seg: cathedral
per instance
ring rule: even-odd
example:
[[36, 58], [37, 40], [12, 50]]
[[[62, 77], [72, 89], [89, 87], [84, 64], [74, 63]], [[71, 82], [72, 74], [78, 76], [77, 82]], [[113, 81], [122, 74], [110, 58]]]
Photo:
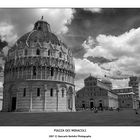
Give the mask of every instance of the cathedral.
[[76, 108], [77, 110], [86, 109], [101, 108], [106, 109], [129, 108], [138, 108], [140, 107], [139, 96], [139, 92], [140, 86], [139, 88], [140, 82], [140, 78], [136, 77], [130, 77], [129, 86], [130, 87], [118, 89], [114, 89], [113, 90], [111, 81], [106, 77], [100, 78], [95, 77], [90, 75], [90, 76], [85, 79], [84, 80], [84, 87], [76, 92]]
[[7, 57], [5, 63], [4, 75], [3, 94], [3, 106], [2, 111], [7, 112], [12, 112], [14, 111], [21, 112], [25, 111], [30, 112], [36, 111], [45, 112], [60, 112], [64, 111], [67, 112], [71, 111], [75, 111], [75, 88], [74, 84], [75, 72], [74, 73], [75, 68], [71, 49], [66, 46], [51, 30], [50, 25], [42, 19], [37, 21], [34, 25], [33, 30], [25, 34], [17, 40], [14, 46], [9, 49]]
[[112, 88], [112, 84], [107, 78], [101, 79], [99, 79], [90, 75], [90, 76], [85, 79], [84, 78], [84, 82], [85, 86], [76, 93], [76, 108], [77, 110], [82, 109], [91, 109], [96, 107], [97, 108], [101, 108], [108, 109], [109, 107], [116, 108], [118, 107], [118, 96], [117, 94], [112, 92], [111, 90]]

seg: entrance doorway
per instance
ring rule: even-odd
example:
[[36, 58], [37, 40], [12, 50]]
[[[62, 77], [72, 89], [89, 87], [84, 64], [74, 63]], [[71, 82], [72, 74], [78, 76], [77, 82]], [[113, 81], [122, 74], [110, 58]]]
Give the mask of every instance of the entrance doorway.
[[16, 97], [12, 97], [12, 106], [11, 111], [15, 111], [16, 109]]
[[103, 107], [102, 103], [99, 103], [99, 107], [102, 108]]
[[82, 107], [84, 110], [85, 108], [85, 104], [83, 102]]
[[94, 108], [94, 103], [92, 102], [90, 102], [90, 109]]

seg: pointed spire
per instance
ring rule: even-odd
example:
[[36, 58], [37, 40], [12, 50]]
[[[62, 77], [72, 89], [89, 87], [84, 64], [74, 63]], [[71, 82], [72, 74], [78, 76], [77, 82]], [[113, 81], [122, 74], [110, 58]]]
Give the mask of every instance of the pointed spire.
[[41, 20], [43, 20], [43, 16], [42, 15]]

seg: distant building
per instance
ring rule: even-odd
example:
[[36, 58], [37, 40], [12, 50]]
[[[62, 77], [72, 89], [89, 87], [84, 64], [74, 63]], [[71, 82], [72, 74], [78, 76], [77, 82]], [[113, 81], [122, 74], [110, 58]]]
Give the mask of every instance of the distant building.
[[133, 77], [130, 77], [129, 86], [131, 86], [132, 87], [117, 89], [112, 89], [112, 84], [110, 80], [105, 77], [101, 79], [91, 76], [87, 77], [84, 81], [84, 85], [86, 85], [76, 93], [76, 107], [77, 109], [84, 108], [95, 108], [93, 107], [114, 108], [136, 108], [138, 107], [139, 87], [139, 81], [137, 77], [131, 78]]
[[134, 108], [134, 103], [135, 93], [133, 92], [133, 88], [131, 87], [127, 88], [119, 89], [113, 89], [112, 91], [118, 95], [118, 100], [120, 109], [121, 108]]
[[3, 97], [1, 95], [0, 98], [0, 112], [2, 109]]
[[[133, 89], [134, 94], [135, 93], [134, 99], [135, 101], [135, 105], [139, 107], [140, 109], [140, 77], [135, 76], [131, 76], [133, 77], [130, 77], [129, 86], [131, 86]], [[137, 108], [137, 107], [136, 106], [136, 108]]]
[[85, 86], [76, 93], [76, 108], [77, 110], [83, 108], [87, 109], [85, 108], [91, 109], [96, 107], [101, 108], [118, 108], [118, 95], [115, 93], [111, 91], [112, 87], [112, 83], [106, 78], [102, 79], [99, 79], [95, 77], [91, 76], [90, 76], [84, 80], [84, 82]]
[[3, 97], [3, 88], [1, 86], [0, 91], [0, 112], [2, 109]]
[[140, 95], [140, 77], [132, 76], [134, 77], [130, 77], [129, 86], [131, 86], [132, 87], [134, 92], [137, 97], [139, 97]]

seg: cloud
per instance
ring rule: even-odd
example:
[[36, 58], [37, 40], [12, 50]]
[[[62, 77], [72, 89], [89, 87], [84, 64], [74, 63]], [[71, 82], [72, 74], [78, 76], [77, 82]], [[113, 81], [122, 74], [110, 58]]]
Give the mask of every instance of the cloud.
[[3, 57], [7, 55], [8, 51], [10, 46], [14, 46], [13, 45], [17, 39], [17, 37], [18, 37], [16, 32], [15, 31], [15, 27], [13, 25], [6, 22], [0, 22], [0, 36], [1, 42], [0, 40], [1, 47], [0, 45], [0, 50], [1, 56], [0, 54], [0, 59], [3, 63], [1, 64], [5, 63], [3, 61]]
[[109, 65], [112, 70], [114, 66], [118, 71], [118, 69], [124, 72], [127, 71], [127, 72], [131, 72], [136, 74], [140, 74], [140, 62], [139, 64], [140, 56], [140, 28], [136, 28], [138, 29], [131, 29], [130, 31], [123, 34], [119, 36], [114, 36], [108, 35], [110, 36], [104, 35], [98, 35], [95, 40], [91, 38], [90, 40], [94, 40], [96, 41], [96, 45], [93, 49], [92, 45], [87, 46], [86, 52], [84, 56], [86, 59], [88, 56], [99, 57], [103, 57], [107, 59], [116, 59], [116, 61], [109, 63], [110, 64], [104, 64], [104, 67], [108, 67], [108, 65]]
[[15, 42], [17, 38], [17, 35], [14, 31], [14, 26], [9, 24], [5, 22], [1, 22], [0, 25], [0, 36], [2, 41], [4, 41], [8, 42], [9, 45], [13, 45]]
[[36, 8], [38, 9], [1, 9], [0, 16], [0, 36], [2, 41], [6, 41], [8, 44], [8, 46], [2, 49], [2, 50], [6, 56], [10, 45], [11, 47], [16, 41], [19, 38], [24, 34], [32, 30], [35, 22], [38, 20], [40, 20], [41, 16], [44, 16], [44, 20], [48, 22], [52, 28], [52, 31], [58, 34], [63, 34], [67, 32], [68, 30], [68, 29], [67, 25], [70, 24], [72, 19], [73, 19], [73, 15], [75, 11], [74, 9], [40, 9]]
[[[98, 44], [101, 48], [99, 50], [101, 49], [107, 53], [111, 55], [108, 55], [113, 58], [118, 58], [126, 56], [129, 57], [137, 57], [140, 52], [140, 38], [139, 40], [140, 32], [140, 28], [136, 28], [138, 29], [131, 29], [130, 31], [123, 34], [119, 36], [113, 36], [109, 35], [111, 36], [101, 35], [97, 36], [96, 41], [97, 39]], [[106, 57], [108, 57], [107, 55]]]
[[91, 74], [89, 73], [99, 76], [103, 76], [103, 71], [105, 71], [101, 69], [98, 64], [95, 64], [86, 59], [74, 59], [75, 63], [75, 72], [81, 74]]
[[[75, 63], [75, 69], [76, 75], [75, 80], [76, 90], [78, 90], [84, 86], [84, 79], [90, 75], [91, 73], [91, 75], [99, 78], [103, 78], [105, 74], [110, 75], [108, 74], [114, 75], [118, 69], [114, 69], [117, 67], [113, 67], [115, 68], [110, 70], [112, 71], [107, 72], [109, 71], [103, 69], [97, 64], [95, 64], [91, 62], [85, 58], [83, 59], [74, 59]], [[112, 83], [114, 89], [115, 88], [121, 88], [128, 87], [128, 83], [129, 79], [127, 78], [125, 79], [116, 80], [114, 79], [110, 79]]]
[[80, 78], [82, 79], [76, 80], [75, 81], [75, 85], [76, 89], [75, 90], [77, 91], [81, 89], [83, 86], [84, 88], [84, 79]]
[[[135, 75], [140, 76], [140, 61], [139, 63], [140, 57], [140, 28], [136, 28], [138, 29], [133, 29], [118, 36], [107, 35], [101, 34], [94, 38], [90, 36], [84, 41], [82, 45], [84, 48], [86, 52], [84, 55], [84, 59], [76, 59], [75, 64], [77, 65], [76, 70], [77, 74], [86, 73], [92, 73], [93, 75], [100, 76], [108, 75], [112, 80], [113, 86], [119, 88], [119, 87], [128, 86], [128, 81], [129, 76]], [[115, 61], [98, 65], [98, 62], [96, 63], [95, 64], [88, 60], [89, 57], [98, 58], [104, 58], [108, 60], [113, 59], [115, 59]], [[114, 80], [116, 79], [122, 79], [120, 80]]]
[[89, 11], [93, 13], [99, 13], [103, 10], [100, 8], [84, 8], [85, 11]]
[[97, 57], [90, 56], [86, 57], [88, 60], [94, 63], [96, 63], [100, 65], [106, 63], [113, 62], [111, 61], [116, 61], [116, 59], [112, 59], [112, 60], [104, 58], [105, 57]]
[[[48, 22], [50, 25], [53, 33], [54, 32], [57, 34], [63, 34], [67, 32], [68, 30], [68, 29], [67, 25], [70, 24], [73, 18], [73, 15], [75, 11], [74, 9], [45, 9], [39, 8], [41, 9], [35, 8], [37, 9], [1, 9], [0, 16], [0, 36], [2, 41], [4, 41], [8, 42], [8, 46], [12, 46], [16, 41], [19, 38], [24, 34], [32, 30], [35, 22], [40, 19], [43, 15], [44, 16], [44, 20]], [[6, 55], [8, 50], [8, 47], [7, 47], [3, 49], [4, 54]]]
[[127, 79], [115, 80], [111, 79], [112, 84], [114, 89], [119, 88], [123, 88], [128, 87], [128, 85], [129, 79]]
[[82, 45], [85, 49], [86, 50], [95, 48], [95, 43], [96, 45], [94, 38], [90, 36], [87, 38], [88, 39], [84, 41]]
[[62, 33], [62, 34], [67, 32], [68, 30], [68, 29], [67, 25], [70, 24], [73, 18], [73, 13], [74, 15], [75, 11], [74, 9], [65, 9], [61, 8], [63, 9], [38, 9], [38, 16], [44, 16], [44, 20], [47, 20], [48, 22], [51, 26], [53, 31], [57, 33], [58, 34]]
[[[67, 9], [61, 8], [60, 9], [54, 8], [35, 8], [33, 9], [23, 8], [21, 9], [0, 9], [0, 24], [4, 22], [5, 23], [10, 24], [8, 25], [14, 26], [14, 31], [17, 33], [18, 37], [19, 37], [27, 32], [28, 32], [33, 29], [34, 23], [38, 20], [40, 20], [42, 16], [44, 16], [44, 20], [48, 22], [50, 24], [52, 31], [58, 34], [61, 33], [66, 33], [68, 30], [67, 24], [68, 26], [71, 22], [73, 18], [73, 14], [75, 13], [75, 10], [70, 8], [65, 8]], [[11, 28], [13, 27], [8, 27]]]
[[98, 64], [95, 64], [86, 59], [87, 58], [81, 59], [77, 59], [75, 58], [74, 60], [75, 64], [75, 68], [76, 76], [75, 80], [76, 90], [77, 90], [83, 87], [84, 85], [84, 77], [85, 79], [88, 75], [92, 74], [93, 76], [102, 77], [104, 76], [104, 72], [106, 72], [100, 68]]

